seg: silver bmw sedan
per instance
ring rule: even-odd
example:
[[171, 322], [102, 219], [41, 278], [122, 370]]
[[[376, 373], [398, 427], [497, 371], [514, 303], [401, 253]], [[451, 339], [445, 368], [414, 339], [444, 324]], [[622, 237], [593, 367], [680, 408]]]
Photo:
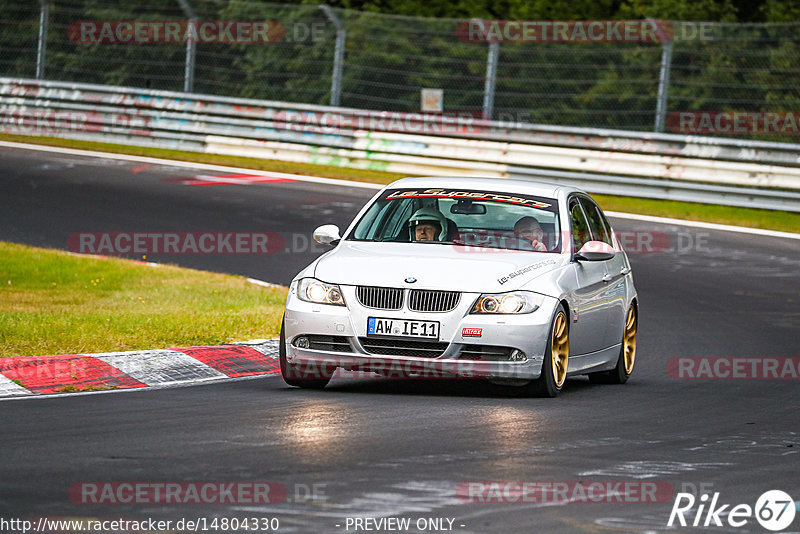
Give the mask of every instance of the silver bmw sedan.
[[335, 225], [322, 225], [313, 233], [316, 241], [333, 247], [296, 276], [290, 286], [280, 338], [280, 365], [283, 378], [290, 386], [324, 388], [334, 376], [359, 377], [363, 373], [391, 378], [470, 378], [524, 388], [525, 394], [552, 397], [560, 393], [568, 376], [587, 375], [593, 383], [626, 383], [635, 362], [638, 306], [629, 260], [603, 212], [586, 192], [562, 185], [503, 179], [425, 177], [400, 179], [384, 188], [363, 208], [343, 234]]

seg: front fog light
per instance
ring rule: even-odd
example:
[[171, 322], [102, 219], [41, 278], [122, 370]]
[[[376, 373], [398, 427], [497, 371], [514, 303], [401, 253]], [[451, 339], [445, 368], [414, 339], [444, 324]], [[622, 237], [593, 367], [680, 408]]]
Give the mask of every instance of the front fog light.
[[517, 349], [514, 349], [509, 357], [510, 361], [519, 362], [523, 362], [527, 360], [527, 357], [525, 353]]
[[294, 342], [294, 346], [298, 348], [304, 349], [308, 349], [310, 346], [310, 342], [308, 338], [304, 336], [299, 336], [301, 337], [296, 338]]

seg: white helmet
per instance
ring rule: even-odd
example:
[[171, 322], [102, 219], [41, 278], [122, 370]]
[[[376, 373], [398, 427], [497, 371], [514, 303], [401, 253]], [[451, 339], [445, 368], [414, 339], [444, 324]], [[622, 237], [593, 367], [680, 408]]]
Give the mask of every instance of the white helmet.
[[448, 223], [446, 218], [438, 209], [431, 207], [423, 207], [416, 211], [409, 220], [409, 227], [412, 233], [412, 238], [415, 227], [422, 223], [429, 223], [438, 227], [439, 231], [437, 239], [439, 241], [445, 241], [448, 233]]

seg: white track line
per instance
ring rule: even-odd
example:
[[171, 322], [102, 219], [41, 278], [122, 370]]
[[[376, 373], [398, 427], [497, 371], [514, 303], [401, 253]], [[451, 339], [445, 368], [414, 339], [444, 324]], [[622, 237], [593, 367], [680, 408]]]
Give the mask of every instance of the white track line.
[[734, 232], [781, 238], [794, 239], [800, 239], [800, 234], [762, 229], [719, 224], [678, 219], [608, 211], [604, 213], [610, 217], [639, 220], [663, 224], [672, 224], [691, 227]]
[[[74, 149], [12, 142], [0, 141], [0, 147], [5, 147], [91, 157], [148, 163], [167, 166], [210, 170], [226, 172], [247, 173], [273, 177], [286, 178], [302, 182], [319, 183], [348, 187], [378, 190], [384, 186], [378, 184], [334, 179], [234, 167], [139, 156]], [[607, 216], [628, 219], [639, 220], [663, 224], [672, 224], [709, 229], [791, 239], [800, 239], [800, 234], [719, 224], [618, 212], [606, 211]]]
[[260, 280], [252, 278], [247, 278], [247, 281], [250, 283], [261, 286], [271, 288], [284, 289], [288, 289], [288, 287], [283, 285], [276, 284]]
[[302, 182], [319, 183], [347, 187], [373, 189], [381, 189], [383, 185], [377, 184], [284, 173], [227, 166], [148, 157], [76, 149], [0, 141], [0, 147], [14, 148], [72, 155], [145, 163], [175, 167], [198, 169], [237, 173], [244, 173], [268, 177], [284, 178]]

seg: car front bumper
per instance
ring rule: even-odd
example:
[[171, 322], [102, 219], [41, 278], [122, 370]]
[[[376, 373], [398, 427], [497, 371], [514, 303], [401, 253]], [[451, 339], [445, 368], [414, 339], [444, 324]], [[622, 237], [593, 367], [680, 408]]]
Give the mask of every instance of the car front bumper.
[[[448, 312], [415, 312], [405, 308], [393, 311], [365, 307], [357, 300], [355, 286], [340, 286], [347, 306], [338, 306], [309, 303], [296, 297], [296, 282], [290, 287], [285, 314], [285, 349], [288, 372], [295, 373], [297, 379], [329, 376], [337, 367], [341, 372], [336, 376], [357, 378], [373, 372], [391, 378], [454, 378], [502, 380], [532, 380], [540, 376], [554, 310], [558, 304], [557, 298], [545, 297], [538, 309], [531, 313], [510, 315], [468, 314], [479, 293], [463, 293], [456, 308]], [[379, 354], [371, 343], [374, 338], [367, 336], [368, 317], [439, 321], [439, 338], [435, 355], [415, 353], [413, 340], [407, 338], [383, 337], [390, 344], [408, 348], [397, 350], [381, 348]], [[302, 348], [294, 345], [300, 336], [309, 339], [330, 339], [331, 343], [312, 343], [310, 347]], [[503, 360], [503, 353], [520, 358], [519, 350], [526, 356], [523, 361]]]

